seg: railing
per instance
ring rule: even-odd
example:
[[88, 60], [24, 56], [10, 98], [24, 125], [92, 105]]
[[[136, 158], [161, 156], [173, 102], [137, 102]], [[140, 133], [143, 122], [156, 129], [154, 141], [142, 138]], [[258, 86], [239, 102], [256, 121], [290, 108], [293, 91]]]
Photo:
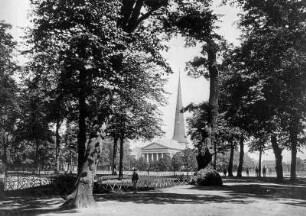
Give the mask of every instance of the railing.
[[[42, 171], [43, 175], [36, 175], [32, 173], [24, 173], [8, 172], [8, 175], [5, 177], [0, 175], [0, 196], [5, 192], [22, 190], [30, 188], [35, 188], [43, 186], [48, 185], [54, 184], [53, 179], [54, 176], [52, 171]], [[140, 177], [137, 185], [140, 190], [144, 190], [156, 188], [160, 188], [169, 187], [180, 184], [185, 184], [189, 182], [191, 178], [187, 173], [183, 172], [154, 172], [140, 171], [138, 173]], [[121, 190], [126, 191], [132, 189], [132, 183], [131, 179], [132, 171], [124, 171], [124, 175], [125, 179], [121, 180], [117, 180], [117, 176], [110, 175], [110, 171], [98, 171], [96, 178], [96, 186], [99, 190], [112, 191]]]
[[[190, 176], [165, 177], [155, 176], [145, 177], [141, 177], [140, 175], [140, 178], [137, 183], [137, 186], [138, 190], [145, 190], [170, 187], [177, 185], [188, 184], [191, 180], [192, 177]], [[116, 180], [115, 179], [111, 180], [105, 180], [105, 178], [98, 178], [96, 182], [96, 187], [97, 191], [103, 192], [104, 191], [128, 191], [132, 189], [133, 189], [132, 181], [130, 179]]]
[[28, 176], [6, 176], [8, 177], [4, 178], [4, 191], [19, 190], [30, 188], [37, 187], [45, 185], [52, 184], [52, 179], [49, 177]]
[[[189, 172], [171, 171], [141, 171], [136, 172], [141, 176], [169, 176], [186, 175], [191, 175], [195, 172]], [[111, 175], [111, 171], [104, 171], [100, 170], [95, 173], [98, 175]], [[133, 171], [123, 171], [123, 174], [126, 175], [132, 175]], [[118, 174], [118, 171], [117, 172]]]

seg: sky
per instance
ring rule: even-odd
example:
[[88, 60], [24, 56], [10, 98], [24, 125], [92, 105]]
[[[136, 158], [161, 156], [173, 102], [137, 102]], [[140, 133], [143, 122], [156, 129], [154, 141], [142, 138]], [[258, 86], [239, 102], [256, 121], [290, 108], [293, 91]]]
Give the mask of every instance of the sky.
[[[163, 54], [174, 72], [173, 74], [169, 75], [169, 81], [165, 87], [166, 91], [170, 93], [167, 106], [161, 108], [162, 113], [164, 114], [163, 118], [164, 124], [163, 128], [166, 133], [165, 138], [171, 139], [173, 134], [174, 119], [175, 115], [176, 97], [179, 73], [180, 70], [182, 90], [183, 106], [185, 106], [192, 102], [197, 103], [208, 100], [209, 94], [209, 82], [203, 78], [195, 79], [187, 76], [186, 72], [184, 71], [185, 63], [191, 60], [200, 53], [200, 47], [198, 46], [194, 48], [188, 48], [184, 47], [184, 40], [182, 37], [178, 37], [171, 40], [168, 44], [169, 48], [168, 52], [164, 53]], [[19, 41], [21, 36], [23, 36], [24, 28], [25, 27], [30, 25], [28, 17], [28, 12], [30, 11], [29, 0], [0, 0], [0, 20], [4, 20], [12, 25], [11, 32], [15, 39]], [[238, 45], [239, 41], [240, 32], [236, 25], [239, 18], [238, 15], [241, 11], [237, 8], [226, 5], [227, 6], [220, 6], [220, 0], [216, 0], [213, 7], [215, 12], [221, 15], [219, 24], [220, 28], [216, 31], [220, 34], [229, 42]], [[273, 160], [274, 158], [272, 151], [269, 151], [263, 155], [263, 160]], [[284, 161], [290, 161], [290, 156], [289, 152], [284, 152]], [[142, 146], [146, 143], [141, 142], [137, 142], [133, 145]], [[254, 159], [258, 159], [258, 154], [249, 154]], [[298, 156], [305, 158], [304, 154], [298, 152]], [[188, 112], [185, 116], [188, 116]]]

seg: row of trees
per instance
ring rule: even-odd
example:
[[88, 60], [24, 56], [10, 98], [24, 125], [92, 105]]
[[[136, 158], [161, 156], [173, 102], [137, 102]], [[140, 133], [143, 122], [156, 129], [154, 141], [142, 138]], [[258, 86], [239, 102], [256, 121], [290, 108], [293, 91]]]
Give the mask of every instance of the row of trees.
[[[197, 105], [190, 104], [186, 109], [193, 111], [193, 116], [189, 121], [191, 138], [196, 141], [198, 146], [208, 140], [213, 140], [211, 147], [214, 154], [214, 167], [216, 167], [217, 153], [229, 148], [233, 153], [234, 145], [240, 145], [240, 163], [238, 169], [238, 175], [240, 177], [243, 165], [244, 145], [248, 140], [250, 151], [260, 151], [260, 162], [262, 152], [272, 147], [275, 155], [277, 176], [279, 180], [283, 180], [282, 167], [282, 149], [289, 149], [291, 153], [291, 180], [296, 180], [296, 155], [298, 150], [305, 142], [305, 107], [306, 103], [305, 42], [305, 1], [280, 1], [276, 0], [266, 1], [233, 1], [245, 12], [241, 15], [239, 26], [243, 32], [240, 47], [225, 46], [224, 50], [221, 44], [215, 48], [220, 56], [220, 64], [216, 64], [219, 74], [217, 78], [210, 73], [209, 56], [195, 58], [189, 65], [188, 70], [193, 74], [196, 69], [196, 75], [203, 74], [203, 69], [208, 68], [208, 76], [212, 88], [215, 81], [218, 91], [214, 91], [217, 102], [215, 107], [211, 101]], [[209, 50], [207, 41], [203, 47]], [[199, 19], [205, 17], [198, 15]], [[209, 153], [207, 158], [211, 157]]]
[[[142, 138], [149, 139], [162, 134], [160, 114], [158, 107], [165, 104], [164, 92], [165, 74], [172, 72], [159, 53], [166, 46], [162, 45], [159, 35], [160, 26], [153, 22], [142, 22], [152, 15], [156, 16], [163, 11], [168, 1], [138, 1], [123, 0], [107, 1], [93, 0], [65, 1], [31, 0], [33, 28], [29, 29], [27, 38], [28, 48], [24, 53], [29, 60], [28, 64], [17, 71], [22, 75], [18, 88], [12, 76], [14, 70], [11, 56], [14, 45], [3, 23], [1, 39], [7, 39], [1, 42], [6, 50], [1, 55], [5, 62], [1, 66], [1, 80], [7, 85], [1, 85], [7, 95], [1, 95], [1, 129], [7, 138], [4, 144], [3, 163], [9, 164], [8, 157], [13, 165], [19, 160], [21, 164], [26, 160], [38, 169], [42, 167], [42, 161], [51, 161], [48, 159], [44, 160], [53, 144], [52, 136], [55, 136], [55, 163], [58, 170], [60, 148], [62, 140], [67, 141], [68, 146], [74, 146], [77, 153], [79, 179], [76, 185], [76, 190], [68, 196], [67, 204], [79, 207], [85, 207], [93, 204], [92, 189], [93, 177], [97, 160], [101, 155], [102, 144], [101, 139], [107, 135], [113, 139], [115, 145], [120, 142], [120, 153], [119, 174], [122, 178], [123, 156], [123, 146], [126, 139]], [[66, 131], [61, 136], [60, 129], [65, 124]]]

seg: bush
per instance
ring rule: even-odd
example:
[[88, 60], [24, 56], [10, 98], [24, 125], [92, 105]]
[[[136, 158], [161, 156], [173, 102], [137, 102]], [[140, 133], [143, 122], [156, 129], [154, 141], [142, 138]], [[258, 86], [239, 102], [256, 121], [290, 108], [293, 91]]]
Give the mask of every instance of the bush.
[[193, 184], [201, 186], [222, 186], [223, 184], [222, 179], [218, 172], [216, 170], [209, 168], [205, 168], [200, 170], [196, 173], [195, 172], [195, 176], [192, 181], [191, 184]]

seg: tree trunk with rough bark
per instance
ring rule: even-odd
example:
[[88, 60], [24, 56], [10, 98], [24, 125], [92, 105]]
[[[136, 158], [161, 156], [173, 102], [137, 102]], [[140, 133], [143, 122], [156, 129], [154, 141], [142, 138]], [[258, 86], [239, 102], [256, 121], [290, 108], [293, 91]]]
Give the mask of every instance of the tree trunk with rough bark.
[[290, 134], [289, 136], [291, 144], [291, 163], [290, 176], [290, 180], [292, 181], [296, 180], [296, 157], [297, 153], [298, 137], [298, 125], [299, 121], [293, 114], [293, 119], [290, 126]]
[[117, 150], [117, 146], [118, 138], [116, 137], [114, 137], [113, 151], [112, 160], [112, 168], [111, 166], [112, 171], [112, 175], [115, 175], [116, 173], [115, 166], [116, 168], [116, 162]]
[[97, 135], [92, 135], [88, 143], [85, 156], [84, 158], [85, 162], [83, 164], [78, 176], [77, 182], [75, 184], [74, 190], [66, 198], [66, 200], [62, 207], [75, 208], [84, 208], [91, 207], [95, 206], [95, 201], [93, 195], [93, 189], [94, 179], [96, 172], [98, 159], [100, 158], [102, 151], [103, 145], [102, 138], [100, 134], [95, 134]]
[[[209, 39], [205, 42], [207, 42], [207, 50], [206, 50], [208, 57], [208, 68], [210, 80], [210, 84], [209, 107], [209, 112], [208, 127], [207, 132], [208, 136], [206, 139], [205, 146], [200, 148], [199, 151], [197, 158], [198, 164], [198, 168], [202, 167], [205, 168], [212, 160], [212, 155], [209, 150], [209, 149], [213, 148], [214, 144], [216, 144], [214, 139], [213, 139], [217, 123], [218, 113], [218, 109], [219, 87], [219, 76], [218, 72], [216, 59], [217, 53], [217, 46], [213, 41], [212, 39]], [[199, 164], [199, 162], [201, 163], [203, 164]], [[204, 167], [202, 166], [205, 165]]]
[[123, 163], [124, 151], [123, 146], [124, 142], [124, 138], [122, 137], [120, 137], [120, 151], [119, 166], [119, 180], [122, 180], [123, 178]]
[[258, 177], [261, 177], [261, 167], [262, 153], [263, 151], [261, 146], [259, 149], [259, 157], [258, 172]]
[[278, 146], [277, 138], [276, 134], [272, 134], [271, 137], [271, 142], [273, 150], [275, 157], [275, 167], [277, 176], [277, 180], [282, 181], [283, 179], [283, 175], [282, 158], [282, 151], [283, 149]]
[[297, 134], [292, 134], [291, 137], [291, 165], [290, 176], [290, 180], [294, 181], [295, 179], [296, 181], [296, 163], [297, 147]]
[[[218, 72], [216, 59], [217, 53], [217, 46], [212, 40], [208, 40], [207, 42], [208, 68], [210, 80], [210, 88], [209, 101], [209, 105], [210, 109], [209, 110], [209, 133], [208, 133], [211, 144], [212, 145], [214, 145], [215, 140], [213, 138], [215, 133], [216, 125], [217, 127], [218, 109], [219, 89], [219, 74]], [[211, 145], [209, 148], [212, 147]]]
[[230, 141], [230, 155], [228, 167], [228, 175], [229, 177], [233, 177], [233, 166], [234, 154], [235, 144], [234, 146], [234, 141], [232, 141], [234, 140]]
[[61, 121], [57, 120], [56, 125], [56, 148], [55, 163], [56, 161], [55, 167], [55, 171], [58, 172], [59, 172], [60, 165], [59, 162], [60, 146], [60, 136], [59, 134], [60, 122]]
[[6, 176], [7, 172], [7, 160], [8, 162], [7, 155], [8, 140], [8, 136], [7, 134], [3, 129], [1, 132], [2, 137], [0, 138], [2, 138], [2, 142], [1, 143], [3, 147], [3, 155], [1, 159], [2, 159], [2, 162], [4, 166], [4, 172]]
[[212, 160], [212, 154], [210, 153], [208, 148], [203, 146], [203, 145], [199, 147], [198, 146], [199, 152], [196, 158], [197, 159], [198, 169], [199, 170], [204, 169]]
[[244, 136], [242, 135], [240, 139], [240, 148], [239, 163], [237, 173], [237, 177], [240, 177], [241, 179], [242, 175], [243, 168], [244, 156]]
[[85, 162], [85, 153], [86, 145], [85, 147], [86, 139], [86, 134], [87, 130], [86, 121], [87, 112], [86, 105], [86, 93], [85, 95], [86, 89], [86, 81], [87, 77], [85, 71], [81, 70], [80, 72], [79, 81], [79, 85], [80, 87], [78, 99], [79, 103], [79, 114], [78, 123], [79, 127], [78, 140], [78, 174], [82, 173], [83, 165]]
[[214, 158], [213, 167], [216, 171], [217, 161], [217, 146], [215, 142], [214, 143]]

